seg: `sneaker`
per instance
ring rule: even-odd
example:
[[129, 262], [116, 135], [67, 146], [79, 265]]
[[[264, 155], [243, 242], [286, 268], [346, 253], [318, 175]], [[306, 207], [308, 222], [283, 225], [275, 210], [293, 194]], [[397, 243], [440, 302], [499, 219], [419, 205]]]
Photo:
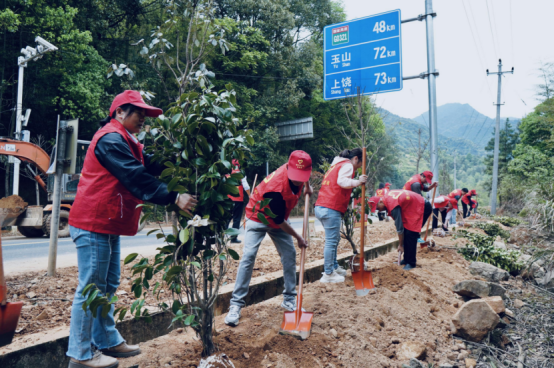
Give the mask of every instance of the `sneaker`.
[[339, 266], [336, 270], [335, 268], [335, 272], [341, 276], [345, 277], [347, 273], [346, 269], [343, 268]]
[[88, 360], [78, 360], [71, 357], [68, 368], [117, 368], [119, 363], [117, 359], [104, 355], [99, 351], [95, 351], [92, 358]]
[[229, 309], [229, 311], [225, 319], [225, 324], [226, 324], [233, 327], [238, 325], [241, 314], [241, 306], [231, 305]]
[[406, 264], [405, 260], [401, 260], [400, 265], [406, 265]]
[[137, 355], [141, 353], [141, 351], [138, 345], [128, 345], [124, 342], [114, 347], [102, 350], [102, 353], [108, 356], [122, 358], [129, 357]]
[[321, 279], [320, 280], [321, 283], [338, 283], [343, 282], [345, 281], [345, 277], [337, 273], [336, 270], [333, 273], [329, 274], [324, 273]]
[[[281, 307], [290, 312], [292, 312], [296, 310], [296, 299], [292, 299], [294, 300], [284, 300], [281, 305]], [[304, 312], [306, 311], [303, 307], [302, 310]]]
[[416, 268], [417, 267], [410, 265], [412, 264], [406, 264], [403, 269], [404, 270], [410, 271], [411, 270]]

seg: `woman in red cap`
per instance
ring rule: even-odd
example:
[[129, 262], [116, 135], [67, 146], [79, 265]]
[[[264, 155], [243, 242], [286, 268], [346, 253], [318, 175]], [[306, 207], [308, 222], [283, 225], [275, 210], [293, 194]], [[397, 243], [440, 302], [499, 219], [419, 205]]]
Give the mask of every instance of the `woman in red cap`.
[[325, 283], [336, 283], [345, 281], [346, 270], [339, 266], [337, 260], [337, 250], [340, 240], [340, 232], [343, 216], [346, 211], [351, 200], [351, 195], [353, 188], [360, 186], [366, 183], [367, 179], [366, 175], [359, 176], [359, 180], [354, 179], [357, 169], [362, 167], [363, 152], [361, 148], [354, 148], [356, 149], [342, 151], [338, 157], [335, 157], [329, 169], [325, 174], [315, 207], [315, 213], [316, 217], [323, 225], [325, 232], [324, 261], [324, 272], [320, 282]]
[[441, 195], [435, 198], [433, 211], [432, 228], [433, 230], [438, 227], [438, 220], [439, 212], [441, 215], [442, 223], [442, 227], [444, 231], [448, 231], [448, 225], [453, 215], [455, 216], [455, 212], [454, 207], [456, 203], [457, 205], [457, 200], [446, 195]]
[[[233, 223], [232, 227], [236, 229], [240, 229], [240, 221], [241, 221], [244, 208], [245, 199], [248, 200], [251, 194], [249, 185], [245, 176], [241, 180], [241, 184], [237, 187], [239, 191], [239, 195], [237, 196], [227, 195], [234, 203], [232, 219]], [[233, 169], [231, 174], [241, 173], [239, 161], [236, 158], [232, 160]], [[231, 239], [231, 243], [240, 243], [236, 236]], [[245, 198], [244, 192], [248, 195]]]
[[143, 145], [132, 135], [140, 132], [146, 117], [156, 117], [163, 113], [161, 109], [146, 105], [138, 91], [128, 90], [116, 96], [110, 108], [110, 116], [100, 122], [101, 128], [95, 134], [87, 152], [75, 200], [69, 215], [70, 234], [77, 247], [79, 283], [75, 293], [72, 307], [68, 350], [67, 355], [71, 357], [69, 368], [113, 368], [119, 366], [116, 357], [127, 357], [141, 353], [138, 345], [128, 345], [115, 327], [113, 307], [106, 318], [93, 318], [91, 313], [82, 310], [85, 299], [81, 292], [89, 284], [95, 284], [103, 295], [114, 295], [120, 281], [120, 235], [132, 236], [137, 233], [141, 209], [136, 206], [146, 201], [161, 205], [175, 203], [188, 214], [197, 202], [193, 196], [168, 191], [167, 185], [156, 178], [164, 168], [143, 152]]
[[[244, 300], [247, 296], [258, 249], [266, 234], [272, 239], [278, 251], [283, 268], [284, 289], [283, 293], [284, 297], [281, 307], [289, 311], [294, 311], [296, 307], [296, 252], [292, 238], [296, 239], [299, 247], [307, 247], [306, 241], [292, 227], [288, 221], [289, 215], [298, 202], [302, 194], [312, 194], [312, 189], [308, 182], [311, 175], [312, 165], [311, 157], [305, 151], [293, 151], [290, 156], [288, 163], [283, 165], [267, 177], [254, 189], [246, 209], [246, 226], [245, 241], [242, 258], [240, 262], [232, 295], [229, 311], [225, 319], [226, 324], [232, 326], [238, 325], [241, 314], [241, 310], [246, 304]], [[267, 216], [258, 204], [265, 199], [271, 199], [268, 206], [275, 217]], [[257, 216], [264, 216], [269, 225], [265, 225]]]
[[412, 191], [421, 195], [422, 195], [422, 191], [427, 192], [435, 187], [439, 184], [436, 182], [431, 184], [433, 177], [433, 173], [430, 171], [424, 171], [423, 173], [412, 176], [408, 182], [404, 185], [403, 189]]

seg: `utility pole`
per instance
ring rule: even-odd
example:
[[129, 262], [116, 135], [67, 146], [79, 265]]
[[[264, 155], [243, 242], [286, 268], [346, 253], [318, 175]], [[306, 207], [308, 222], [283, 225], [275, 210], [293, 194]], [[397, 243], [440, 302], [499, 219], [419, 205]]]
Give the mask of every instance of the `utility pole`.
[[[438, 159], [438, 130], [437, 125], [436, 78], [438, 73], [435, 68], [434, 34], [433, 21], [433, 17], [437, 14], [433, 13], [432, 0], [425, 0], [426, 9], [425, 13], [426, 27], [427, 45], [428, 87], [429, 105], [430, 157], [431, 170], [433, 173], [433, 182], [438, 181], [439, 174]], [[439, 194], [437, 190], [437, 195]]]
[[456, 176], [456, 162], [457, 156], [455, 153], [454, 162], [454, 188], [453, 188], [454, 190], [457, 189]]
[[496, 105], [497, 107], [495, 134], [494, 154], [493, 173], [491, 196], [491, 215], [496, 215], [497, 195], [498, 173], [499, 147], [500, 116], [501, 104], [501, 82], [502, 74], [509, 73], [513, 74], [514, 68], [512, 67], [511, 71], [502, 71], [502, 62], [499, 58], [498, 72], [490, 72], [487, 68], [487, 76], [493, 74], [498, 74], [498, 80], [497, 101]]

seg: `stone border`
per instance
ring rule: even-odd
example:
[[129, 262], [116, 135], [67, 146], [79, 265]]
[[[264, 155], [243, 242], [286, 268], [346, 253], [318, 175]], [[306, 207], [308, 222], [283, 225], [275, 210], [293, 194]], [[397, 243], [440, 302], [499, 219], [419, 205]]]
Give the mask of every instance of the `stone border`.
[[[69, 358], [65, 354], [67, 348], [69, 331], [67, 330], [48, 341], [26, 347], [0, 355], [0, 367], [21, 368], [37, 367], [46, 368], [53, 368], [66, 367], [69, 363]], [[128, 319], [117, 324], [117, 328], [129, 344], [138, 344], [164, 335], [170, 332], [175, 328], [168, 328], [173, 317], [169, 312], [152, 313], [152, 324], [141, 320]], [[282, 271], [278, 271], [262, 276], [253, 278], [250, 285], [249, 292], [245, 300], [247, 305], [257, 304], [281, 294], [284, 286]], [[389, 239], [364, 251], [366, 260], [374, 259], [398, 248], [398, 239]], [[221, 315], [227, 311], [235, 283], [224, 285], [221, 289], [215, 305], [215, 315]], [[305, 270], [305, 279], [307, 283], [312, 283], [320, 279], [323, 271], [323, 259], [307, 264]], [[352, 252], [339, 254], [337, 259], [340, 265], [346, 265], [352, 256]]]

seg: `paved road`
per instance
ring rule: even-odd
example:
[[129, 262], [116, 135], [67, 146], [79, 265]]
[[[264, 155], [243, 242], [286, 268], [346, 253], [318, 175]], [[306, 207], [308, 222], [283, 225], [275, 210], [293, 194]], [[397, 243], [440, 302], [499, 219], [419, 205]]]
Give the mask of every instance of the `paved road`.
[[[48, 257], [49, 238], [31, 238], [19, 237], [12, 239], [6, 238], [2, 240], [2, 249], [4, 262], [4, 266], [6, 275], [14, 274], [22, 272], [46, 270]], [[163, 245], [163, 241], [156, 238], [154, 234], [148, 236], [145, 234], [152, 229], [145, 229], [133, 237], [121, 236], [121, 254], [122, 258], [131, 253], [138, 253], [144, 256], [152, 255], [157, 253], [156, 248]], [[70, 238], [59, 239], [58, 248], [57, 267], [68, 267], [77, 265], [77, 261], [75, 245]], [[302, 218], [295, 218], [290, 220], [294, 228], [299, 231], [302, 227]], [[316, 227], [317, 231], [323, 230], [321, 223], [316, 219]], [[240, 234], [239, 239], [243, 239], [243, 229]], [[169, 227], [164, 230], [172, 231]]]

